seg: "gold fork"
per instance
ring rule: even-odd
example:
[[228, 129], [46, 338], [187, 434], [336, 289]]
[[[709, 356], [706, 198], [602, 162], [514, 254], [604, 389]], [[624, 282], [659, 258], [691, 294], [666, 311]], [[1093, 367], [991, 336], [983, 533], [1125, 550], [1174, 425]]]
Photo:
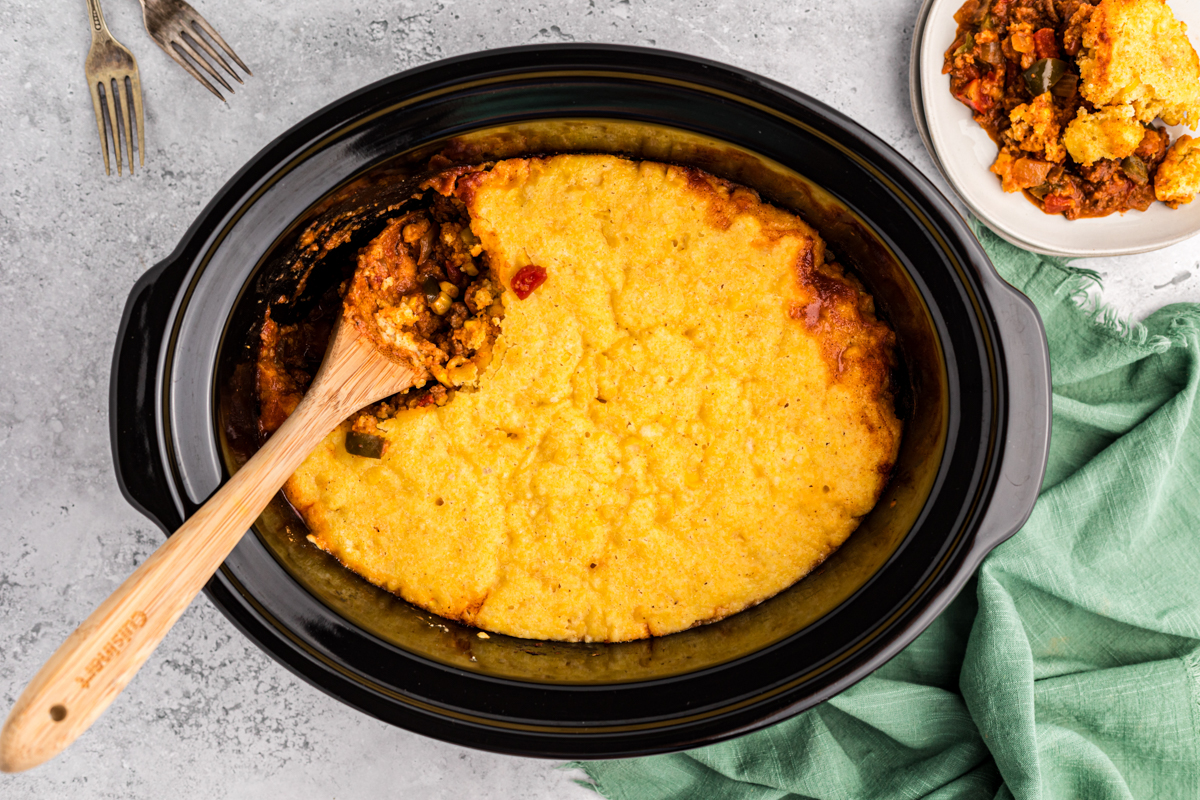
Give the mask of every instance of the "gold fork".
[[192, 45], [197, 45], [232, 76], [239, 84], [244, 82], [205, 37], [206, 33], [248, 75], [253, 74], [211, 25], [190, 5], [182, 0], [140, 0], [142, 6], [145, 26], [149, 34], [162, 49], [211, 92], [224, 102], [224, 97], [196, 68], [189, 60], [193, 61], [230, 92], [234, 91], [230, 85]]
[[[102, 145], [106, 174], [111, 174], [103, 104], [107, 112], [119, 176], [122, 169], [122, 156], [120, 127], [123, 127], [129, 159], [129, 172], [133, 174], [133, 152], [131, 130], [133, 119], [128, 112], [131, 100], [136, 121], [139, 162], [144, 168], [144, 128], [141, 92], [137, 63], [132, 53], [113, 38], [106, 25], [98, 0], [87, 0], [92, 31], [92, 43], [85, 64], [85, 73], [88, 79]], [[120, 99], [120, 126], [113, 100], [114, 95]], [[102, 85], [104, 89], [104, 97], [102, 102], [100, 91]]]

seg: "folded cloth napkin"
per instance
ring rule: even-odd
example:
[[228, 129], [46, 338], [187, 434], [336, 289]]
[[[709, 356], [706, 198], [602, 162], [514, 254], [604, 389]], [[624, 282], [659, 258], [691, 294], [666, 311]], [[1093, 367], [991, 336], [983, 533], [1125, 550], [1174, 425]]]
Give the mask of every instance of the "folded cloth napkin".
[[1200, 362], [1200, 306], [1179, 304], [1162, 309], [1140, 325], [1129, 326], [1084, 300], [1095, 273], [1015, 248], [978, 224], [974, 229], [1003, 277], [1035, 302], [1045, 323], [1052, 363], [1053, 427], [1048, 473], [1032, 516], [1020, 532], [989, 555], [973, 581], [940, 617], [903, 652], [863, 681], [822, 705], [766, 730], [726, 743], [675, 755], [582, 764], [597, 791], [608, 798], [739, 798], [1011, 798], [1030, 799], [1200, 798], [1200, 419], [1196, 418]]

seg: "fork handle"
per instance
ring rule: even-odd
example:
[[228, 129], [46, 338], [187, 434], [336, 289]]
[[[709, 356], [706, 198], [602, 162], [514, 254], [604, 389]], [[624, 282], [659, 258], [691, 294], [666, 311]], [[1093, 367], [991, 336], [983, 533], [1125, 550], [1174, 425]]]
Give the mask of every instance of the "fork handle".
[[92, 33], [93, 41], [98, 39], [113, 38], [108, 29], [98, 0], [86, 0], [89, 13], [89, 19]]

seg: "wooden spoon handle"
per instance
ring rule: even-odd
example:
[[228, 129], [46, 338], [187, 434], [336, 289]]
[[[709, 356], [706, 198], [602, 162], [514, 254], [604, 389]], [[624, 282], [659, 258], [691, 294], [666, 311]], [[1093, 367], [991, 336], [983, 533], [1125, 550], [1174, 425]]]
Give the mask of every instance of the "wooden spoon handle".
[[119, 694], [276, 493], [314, 447], [344, 416], [344, 409], [332, 408], [311, 392], [267, 443], [75, 630], [34, 677], [13, 707], [0, 734], [0, 771], [13, 772], [31, 768], [58, 754], [93, 723]]

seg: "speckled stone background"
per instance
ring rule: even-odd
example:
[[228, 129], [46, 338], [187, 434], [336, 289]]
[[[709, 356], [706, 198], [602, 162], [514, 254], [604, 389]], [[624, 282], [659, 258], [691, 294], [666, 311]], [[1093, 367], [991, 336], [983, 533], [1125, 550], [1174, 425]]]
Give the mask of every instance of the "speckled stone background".
[[[543, 42], [616, 42], [682, 51], [732, 63], [791, 85], [860, 120], [944, 187], [921, 143], [908, 107], [907, 80], [909, 43], [920, 0], [804, 0], [739, 2], [608, 0], [565, 2], [314, 0], [195, 0], [200, 9], [256, 73], [224, 106], [150, 42], [134, 0], [105, 0], [109, 26], [140, 60], [146, 115], [146, 166], [133, 177], [105, 177], [82, 65], [90, 42], [85, 6], [81, 0], [6, 1], [0, 8], [0, 136], [5, 156], [0, 163], [0, 559], [0, 704], [6, 712], [26, 682], [66, 635], [163, 539], [161, 533], [124, 502], [114, 480], [108, 441], [107, 400], [111, 352], [125, 299], [137, 276], [171, 251], [196, 214], [243, 162], [304, 116], [340, 96], [389, 74], [441, 58], [493, 47]], [[553, 763], [479, 753], [416, 736], [362, 716], [296, 679], [253, 647], [202, 596], [190, 608], [137, 678], [97, 724], [61, 757], [26, 774], [0, 776], [0, 798], [57, 798], [584, 798], [593, 796]], [[1200, 300], [1200, 239], [1155, 254], [1084, 262], [1105, 276], [1105, 300], [1133, 320], [1173, 300]]]

